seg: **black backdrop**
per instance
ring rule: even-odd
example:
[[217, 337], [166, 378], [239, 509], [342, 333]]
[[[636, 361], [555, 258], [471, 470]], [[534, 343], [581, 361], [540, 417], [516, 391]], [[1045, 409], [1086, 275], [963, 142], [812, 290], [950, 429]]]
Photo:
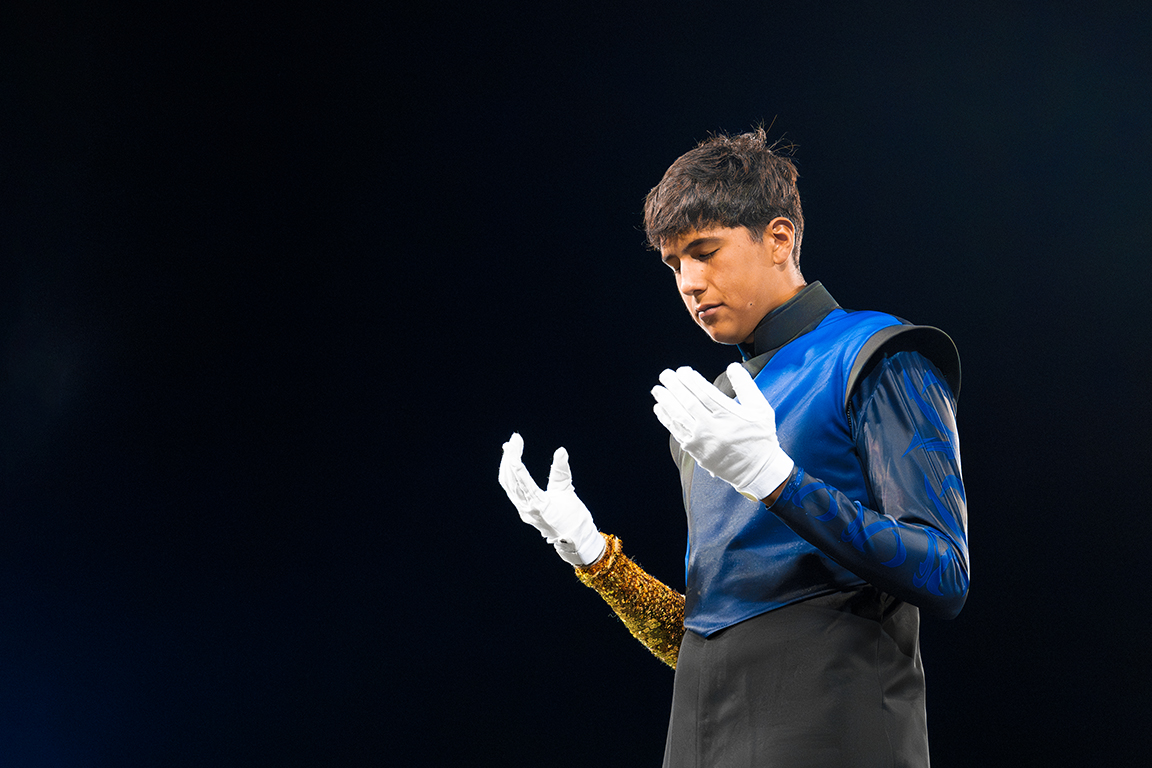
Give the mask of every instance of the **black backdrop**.
[[942, 11], [919, 4], [830, 3], [818, 12], [757, 4], [670, 2], [526, 4], [318, 5], [19, 3], [0, 10], [0, 309], [3, 355], [0, 437], [0, 764], [25, 766], [248, 765], [657, 765], [672, 680], [516, 515], [495, 481], [501, 443], [514, 428], [526, 436], [528, 465], [543, 479], [553, 447], [568, 447], [580, 496], [646, 568], [682, 588], [684, 527], [676, 478], [648, 392], [661, 368], [690, 364], [711, 377], [733, 357], [684, 318], [670, 277], [639, 233], [641, 199], [673, 159], [713, 130], [742, 131], [762, 121], [796, 147], [807, 222], [802, 268], [848, 307], [882, 309], [950, 331], [961, 351], [965, 375], [959, 413], [970, 515], [973, 589], [958, 620], [924, 622], [934, 765], [1125, 764], [1138, 755], [1148, 679], [1143, 454], [1135, 437], [1149, 425], [1149, 313], [1144, 291], [1152, 230], [1150, 14], [1139, 4], [982, 4]]

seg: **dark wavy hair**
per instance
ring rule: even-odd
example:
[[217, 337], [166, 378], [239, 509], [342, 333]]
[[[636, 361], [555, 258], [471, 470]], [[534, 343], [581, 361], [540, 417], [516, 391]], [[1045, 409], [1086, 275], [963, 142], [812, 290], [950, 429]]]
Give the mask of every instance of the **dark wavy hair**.
[[664, 242], [692, 230], [702, 230], [712, 227], [745, 227], [756, 242], [760, 242], [767, 225], [777, 217], [787, 217], [795, 227], [793, 260], [798, 266], [803, 227], [803, 216], [797, 185], [798, 173], [792, 160], [778, 152], [778, 143], [768, 144], [766, 130], [762, 126], [750, 132], [733, 136], [723, 134], [713, 135], [677, 159], [667, 170], [659, 184], [648, 193], [645, 199], [644, 225], [649, 247], [658, 251]]

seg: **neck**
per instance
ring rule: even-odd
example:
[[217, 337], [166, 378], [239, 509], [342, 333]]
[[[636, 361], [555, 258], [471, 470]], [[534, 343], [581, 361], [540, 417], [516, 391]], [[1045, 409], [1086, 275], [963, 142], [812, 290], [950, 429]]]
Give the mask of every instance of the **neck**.
[[815, 326], [831, 311], [839, 306], [818, 281], [808, 285], [799, 287], [784, 303], [767, 313], [757, 326], [751, 339], [737, 346], [745, 359], [777, 349]]

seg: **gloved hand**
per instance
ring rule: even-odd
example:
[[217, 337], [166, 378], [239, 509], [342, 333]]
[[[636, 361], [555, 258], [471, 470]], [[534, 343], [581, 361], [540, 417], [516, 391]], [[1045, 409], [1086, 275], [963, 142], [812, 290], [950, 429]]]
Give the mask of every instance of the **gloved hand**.
[[546, 490], [541, 491], [522, 462], [523, 440], [519, 433], [514, 433], [504, 445], [499, 471], [499, 482], [518, 511], [523, 521], [536, 527], [564, 560], [576, 566], [588, 565], [597, 561], [604, 552], [606, 545], [604, 538], [599, 533], [588, 510], [576, 495], [572, 484], [567, 451], [561, 447], [555, 451]]
[[681, 446], [705, 470], [729, 483], [740, 493], [758, 500], [768, 497], [787, 480], [795, 464], [780, 446], [776, 434], [775, 413], [747, 371], [739, 363], [732, 363], [726, 371], [739, 401], [728, 397], [690, 367], [662, 371], [659, 378], [663, 386], [657, 386], [651, 391], [657, 401], [652, 410]]

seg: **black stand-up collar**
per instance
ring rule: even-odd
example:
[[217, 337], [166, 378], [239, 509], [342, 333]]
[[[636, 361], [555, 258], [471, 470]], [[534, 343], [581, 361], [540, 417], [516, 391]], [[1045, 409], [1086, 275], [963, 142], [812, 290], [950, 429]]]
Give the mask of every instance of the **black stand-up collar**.
[[745, 360], [774, 352], [801, 335], [812, 330], [833, 310], [839, 307], [836, 301], [818, 281], [806, 286], [784, 304], [768, 313], [755, 328], [752, 345], [738, 344], [738, 348]]

